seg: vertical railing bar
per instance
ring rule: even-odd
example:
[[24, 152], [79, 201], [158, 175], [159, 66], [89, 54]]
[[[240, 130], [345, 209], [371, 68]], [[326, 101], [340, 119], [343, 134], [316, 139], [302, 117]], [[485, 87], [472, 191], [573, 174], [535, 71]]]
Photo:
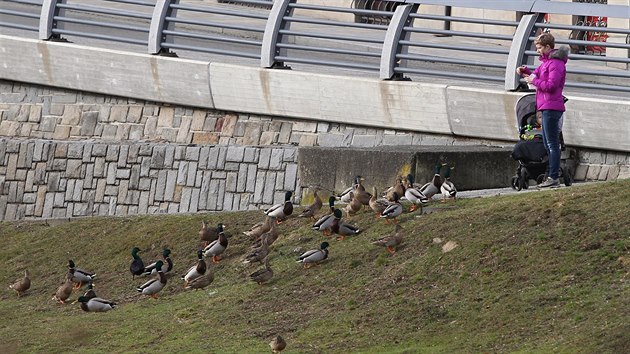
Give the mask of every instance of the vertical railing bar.
[[180, 0], [157, 0], [154, 8], [150, 25], [147, 50], [149, 54], [157, 54], [162, 52], [162, 44], [164, 35], [163, 32], [166, 21], [166, 17], [170, 15], [170, 4], [177, 4]]
[[39, 40], [47, 40], [51, 39], [54, 35], [52, 31], [55, 26], [55, 22], [54, 18], [57, 14], [57, 4], [65, 2], [65, 0], [43, 0], [40, 17], [39, 26]]
[[284, 28], [285, 23], [284, 18], [285, 16], [289, 16], [293, 9], [289, 9], [289, 4], [296, 1], [294, 0], [275, 0], [268, 19], [263, 36], [261, 51], [261, 61], [260, 66], [264, 68], [271, 68], [277, 65], [275, 58], [278, 50], [276, 45], [280, 37], [279, 31]]
[[[404, 27], [409, 25], [410, 21], [414, 21], [409, 16], [413, 6], [411, 5], [403, 5], [396, 8], [388, 26], [385, 36], [381, 54], [380, 69], [380, 79], [385, 80], [393, 79], [395, 73], [394, 68], [396, 64], [396, 56], [399, 52], [408, 51], [408, 47], [400, 45], [400, 42]], [[409, 36], [409, 33], [405, 31], [405, 36]]]
[[542, 21], [544, 14], [528, 14], [522, 16], [521, 20], [515, 32], [506, 63], [506, 67], [504, 88], [508, 91], [513, 91], [519, 88], [520, 82], [520, 78], [516, 72], [517, 67], [525, 64], [525, 52], [530, 44], [530, 37], [535, 29], [535, 23]]

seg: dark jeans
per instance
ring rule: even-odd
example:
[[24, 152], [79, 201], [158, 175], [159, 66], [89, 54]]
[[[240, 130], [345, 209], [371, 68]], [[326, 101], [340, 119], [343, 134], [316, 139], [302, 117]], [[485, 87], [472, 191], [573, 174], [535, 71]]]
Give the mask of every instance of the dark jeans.
[[560, 139], [562, 111], [550, 110], [542, 110], [542, 124], [543, 142], [548, 153], [549, 167], [549, 172], [548, 176], [553, 179], [557, 179], [559, 176], [559, 172], [561, 152]]

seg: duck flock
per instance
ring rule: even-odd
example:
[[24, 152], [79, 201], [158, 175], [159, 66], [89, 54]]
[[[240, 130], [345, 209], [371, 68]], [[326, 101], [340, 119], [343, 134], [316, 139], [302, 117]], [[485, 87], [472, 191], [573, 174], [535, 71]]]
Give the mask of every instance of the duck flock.
[[[319, 232], [329, 240], [333, 237], [340, 241], [347, 237], [362, 232], [359, 227], [343, 220], [343, 213], [350, 217], [368, 208], [375, 213], [375, 217], [395, 224], [395, 230], [393, 234], [374, 240], [372, 244], [384, 247], [388, 253], [394, 254], [403, 240], [402, 229], [397, 218], [405, 211], [400, 199], [406, 199], [411, 205], [407, 212], [413, 212], [426, 206], [433, 197], [441, 194], [444, 201], [448, 198], [455, 199], [457, 191], [450, 177], [453, 167], [447, 167], [443, 178], [440, 171], [447, 164], [439, 163], [435, 166], [433, 179], [422, 185], [416, 184], [411, 173], [404, 177], [397, 177], [395, 183], [378, 198], [376, 186], [372, 188], [372, 193], [367, 192], [363, 184], [364, 178], [360, 176], [355, 177], [351, 186], [338, 195], [331, 195], [328, 201], [329, 210], [323, 215], [316, 219], [324, 204], [318, 194], [321, 188], [317, 186], [313, 187], [314, 202], [303, 209], [296, 217], [309, 218], [313, 221], [312, 230]], [[282, 222], [293, 216], [294, 206], [291, 201], [292, 192], [285, 192], [285, 202], [275, 205], [264, 211], [265, 215], [264, 221], [254, 225], [243, 233], [253, 240], [250, 251], [243, 256], [242, 264], [259, 264], [264, 267], [248, 275], [252, 282], [263, 284], [272, 279], [273, 271], [269, 263], [270, 247], [278, 238]], [[200, 247], [197, 252], [197, 261], [181, 275], [184, 289], [203, 289], [214, 281], [214, 265], [221, 261], [221, 257], [228, 247], [228, 239], [225, 234], [223, 224], [212, 227], [204, 221], [199, 232]], [[87, 285], [85, 293], [72, 303], [79, 302], [82, 310], [88, 312], [105, 312], [116, 308], [115, 302], [98, 297], [92, 287], [97, 274], [77, 267], [73, 260], [69, 260], [65, 281], [55, 292], [53, 299], [61, 304], [65, 303], [73, 292]], [[161, 259], [146, 265], [139, 255], [141, 249], [135, 246], [131, 251], [132, 260], [129, 269], [133, 279], [137, 276], [153, 277], [136, 288], [139, 293], [156, 299], [158, 294], [167, 284], [166, 274], [173, 272], [173, 262], [170, 257], [171, 250], [164, 248]], [[318, 247], [303, 253], [295, 260], [307, 269], [328, 259], [330, 242], [324, 241]], [[25, 270], [24, 277], [16, 281], [8, 287], [17, 292], [18, 298], [32, 286], [29, 271]], [[282, 337], [278, 336], [269, 344], [274, 352], [280, 352], [286, 345]], [[337, 201], [346, 205], [341, 209], [334, 207]]]

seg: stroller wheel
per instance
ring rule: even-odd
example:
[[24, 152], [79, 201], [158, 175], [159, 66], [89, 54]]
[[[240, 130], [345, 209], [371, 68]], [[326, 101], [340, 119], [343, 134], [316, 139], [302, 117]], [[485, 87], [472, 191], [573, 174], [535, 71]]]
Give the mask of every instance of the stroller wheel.
[[561, 168], [562, 177], [565, 185], [566, 186], [568, 187], [572, 185], [573, 181], [573, 174], [570, 168], [566, 167], [567, 168]]
[[537, 184], [541, 184], [545, 179], [545, 174], [540, 174], [537, 178], [536, 180]]

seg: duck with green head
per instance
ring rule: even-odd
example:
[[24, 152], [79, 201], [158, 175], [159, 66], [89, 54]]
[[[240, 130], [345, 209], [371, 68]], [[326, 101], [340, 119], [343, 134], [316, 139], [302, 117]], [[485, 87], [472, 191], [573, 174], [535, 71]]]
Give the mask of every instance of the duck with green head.
[[339, 235], [337, 240], [344, 240], [346, 236], [355, 235], [360, 233], [360, 229], [353, 225], [346, 223], [341, 220], [342, 216], [341, 210], [335, 208], [334, 214], [334, 218], [333, 223], [330, 229], [333, 234]]
[[280, 223], [290, 216], [293, 212], [293, 203], [291, 202], [292, 192], [290, 191], [285, 192], [284, 203], [274, 205], [268, 209], [264, 213], [269, 216], [275, 217], [278, 224]]
[[443, 165], [441, 162], [437, 162], [434, 168], [434, 175], [431, 181], [426, 183], [420, 187], [419, 191], [423, 193], [429, 200], [435, 195], [440, 192], [440, 188], [442, 184], [441, 171]]
[[198, 278], [203, 276], [207, 271], [207, 265], [203, 257], [203, 250], [199, 249], [197, 252], [198, 262], [197, 260], [196, 264], [189, 268], [187, 272], [183, 275], [182, 275], [181, 279], [185, 281], [184, 288], [188, 287], [188, 284]]
[[78, 289], [82, 287], [82, 286], [91, 282], [95, 279], [97, 273], [90, 272], [83, 269], [77, 268], [72, 260], [68, 260], [68, 270], [71, 275], [71, 279], [75, 284], [75, 288]]
[[[170, 272], [171, 271], [173, 267], [173, 263], [170, 257], [170, 253], [171, 253], [170, 249], [166, 248], [164, 248], [162, 252], [162, 256], [167, 265], [166, 269], [162, 270], [165, 274]], [[157, 268], [156, 270], [157, 261], [156, 261], [145, 267], [144, 270], [143, 274], [144, 276], [153, 275], [157, 274]]]
[[409, 212], [413, 212], [420, 206], [422, 212], [422, 207], [428, 203], [428, 198], [421, 192], [417, 189], [413, 187], [414, 183], [414, 178], [412, 174], [408, 174], [406, 178], [406, 187], [404, 197], [413, 205], [409, 208]]
[[133, 257], [130, 267], [130, 271], [133, 279], [136, 275], [140, 275], [144, 273], [145, 266], [144, 265], [143, 261], [138, 255], [139, 251], [141, 250], [137, 247], [133, 247], [132, 252], [131, 250], [132, 259]]
[[329, 199], [329, 206], [330, 212], [327, 214], [321, 217], [312, 225], [312, 229], [314, 230], [323, 232], [325, 236], [329, 236], [331, 233], [330, 228], [332, 225], [334, 218], [335, 202], [336, 198], [332, 195]]
[[205, 272], [205, 273], [190, 280], [185, 283], [184, 288], [187, 289], [202, 289], [206, 287], [212, 283], [214, 279], [214, 271], [211, 265]]
[[382, 212], [380, 217], [385, 219], [388, 224], [391, 221], [397, 222], [397, 217], [401, 215], [403, 211], [403, 208], [399, 201], [400, 196], [396, 193], [393, 193], [393, 200], [383, 212]]
[[297, 262], [303, 264], [304, 268], [308, 269], [315, 264], [319, 264], [323, 261], [328, 258], [329, 252], [328, 250], [329, 244], [328, 242], [322, 242], [319, 249], [310, 250], [305, 252], [297, 258]]
[[156, 267], [157, 271], [157, 277], [148, 281], [140, 286], [136, 290], [144, 295], [149, 296], [153, 298], [157, 298], [157, 293], [163, 289], [167, 283], [167, 279], [162, 270], [163, 265], [163, 261], [157, 261]]
[[92, 298], [85, 296], [80, 296], [77, 301], [80, 303], [81, 310], [88, 312], [106, 312], [115, 308], [116, 308], [116, 303], [111, 301], [96, 297]]
[[457, 200], [456, 199], [457, 190], [454, 184], [450, 179], [452, 170], [454, 169], [454, 167], [451, 167], [447, 168], [444, 175], [444, 179], [440, 188], [441, 192], [443, 196], [443, 201], [447, 199], [448, 198], [452, 198], [453, 200]]

